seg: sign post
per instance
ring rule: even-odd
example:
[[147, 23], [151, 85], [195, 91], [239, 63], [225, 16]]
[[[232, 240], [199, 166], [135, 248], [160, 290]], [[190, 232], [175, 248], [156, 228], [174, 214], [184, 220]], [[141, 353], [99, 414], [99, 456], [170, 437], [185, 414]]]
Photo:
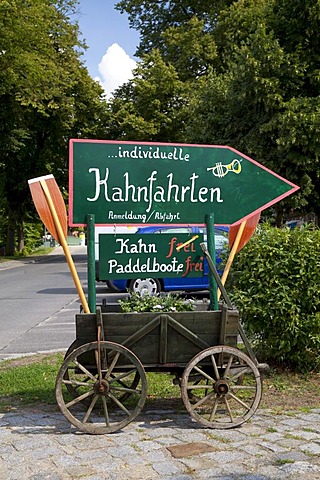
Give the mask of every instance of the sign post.
[[[214, 214], [207, 214], [205, 217], [206, 226], [207, 230], [207, 249], [211, 258], [214, 263], [215, 261], [215, 250], [214, 227]], [[210, 310], [218, 310], [217, 284], [212, 272], [209, 267], [209, 281], [210, 303]]]
[[88, 282], [88, 299], [89, 309], [91, 313], [96, 313], [96, 288], [95, 265], [95, 219], [94, 215], [88, 214], [87, 217], [87, 248], [88, 262], [87, 266]]

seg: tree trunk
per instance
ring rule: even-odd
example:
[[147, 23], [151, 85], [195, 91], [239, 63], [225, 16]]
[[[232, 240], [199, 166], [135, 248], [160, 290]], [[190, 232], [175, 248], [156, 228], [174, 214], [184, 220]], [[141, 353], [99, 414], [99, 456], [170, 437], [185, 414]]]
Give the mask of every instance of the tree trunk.
[[17, 228], [18, 244], [18, 251], [21, 252], [24, 250], [25, 245], [24, 232], [23, 223], [21, 220], [18, 224]]
[[15, 245], [15, 241], [16, 223], [15, 218], [13, 212], [9, 211], [8, 222], [7, 232], [6, 247], [6, 255], [10, 256], [14, 255], [16, 250]]
[[283, 220], [284, 216], [283, 213], [283, 209], [281, 208], [276, 208], [276, 226], [279, 228], [283, 226]]

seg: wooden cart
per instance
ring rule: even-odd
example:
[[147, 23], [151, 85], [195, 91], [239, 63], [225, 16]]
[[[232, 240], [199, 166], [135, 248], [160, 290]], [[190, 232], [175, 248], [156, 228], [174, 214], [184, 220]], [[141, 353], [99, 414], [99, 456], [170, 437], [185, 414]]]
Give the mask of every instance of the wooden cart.
[[[174, 382], [180, 385], [183, 404], [192, 418], [208, 428], [229, 428], [238, 426], [249, 419], [257, 409], [261, 398], [262, 389], [258, 363], [245, 337], [239, 322], [239, 315], [227, 297], [227, 303], [221, 303], [218, 311], [167, 313], [105, 313], [100, 306], [95, 314], [80, 314], [76, 316], [76, 340], [70, 347], [58, 374], [56, 385], [56, 395], [58, 404], [65, 417], [81, 431], [92, 434], [112, 433], [121, 429], [134, 420], [144, 406], [147, 394], [147, 381], [146, 372], [166, 372], [174, 375]], [[243, 338], [247, 353], [237, 347], [240, 333]]]

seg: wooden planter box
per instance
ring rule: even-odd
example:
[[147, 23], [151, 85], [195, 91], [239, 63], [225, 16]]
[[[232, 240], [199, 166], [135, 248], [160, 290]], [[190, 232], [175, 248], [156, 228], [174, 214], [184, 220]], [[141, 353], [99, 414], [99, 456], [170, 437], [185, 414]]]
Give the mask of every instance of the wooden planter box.
[[76, 346], [97, 340], [97, 316], [102, 322], [103, 340], [110, 341], [123, 345], [135, 353], [145, 367], [164, 369], [169, 369], [186, 365], [196, 354], [207, 348], [218, 345], [226, 345], [236, 347], [239, 327], [239, 315], [236, 310], [228, 309], [225, 304], [219, 311], [203, 311], [160, 313], [147, 312], [143, 313], [119, 313], [113, 312], [92, 314], [76, 314]]

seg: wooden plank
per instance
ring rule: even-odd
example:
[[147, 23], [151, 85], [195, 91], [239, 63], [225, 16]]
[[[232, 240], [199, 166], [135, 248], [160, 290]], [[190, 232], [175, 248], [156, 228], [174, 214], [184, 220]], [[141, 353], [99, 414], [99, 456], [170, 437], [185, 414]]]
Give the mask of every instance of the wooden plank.
[[160, 333], [159, 350], [159, 362], [162, 363], [166, 363], [167, 361], [168, 346], [167, 342], [168, 338], [168, 316], [166, 315], [161, 315]]
[[198, 336], [196, 335], [173, 318], [169, 317], [169, 322], [168, 320], [169, 325], [177, 331], [183, 336], [202, 349], [208, 348], [211, 345], [209, 345]]

